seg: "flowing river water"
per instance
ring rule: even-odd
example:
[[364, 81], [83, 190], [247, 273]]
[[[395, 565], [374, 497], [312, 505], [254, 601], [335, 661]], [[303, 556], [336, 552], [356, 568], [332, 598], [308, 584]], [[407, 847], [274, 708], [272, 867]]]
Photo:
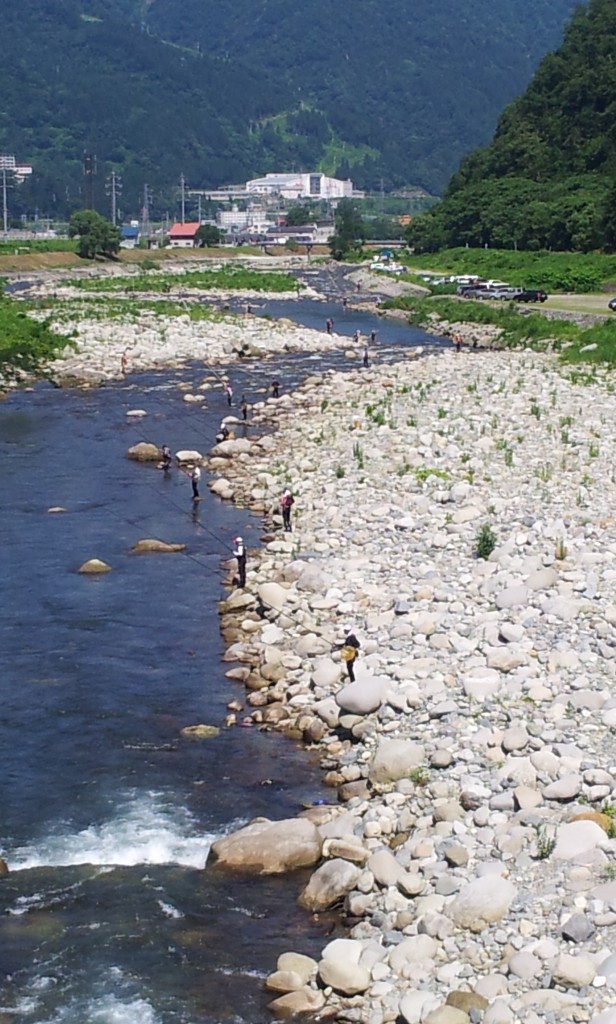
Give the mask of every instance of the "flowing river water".
[[[91, 392], [54, 389], [43, 384], [0, 405], [0, 609], [0, 852], [12, 870], [0, 883], [0, 1023], [9, 1024], [266, 1024], [270, 1019], [262, 981], [286, 948], [316, 955], [337, 925], [334, 918], [309, 919], [295, 904], [302, 877], [249, 879], [203, 870], [211, 840], [257, 815], [295, 816], [304, 804], [333, 797], [321, 784], [317, 757], [280, 736], [252, 729], [224, 728], [215, 740], [194, 743], [179, 736], [183, 726], [202, 722], [221, 725], [229, 700], [243, 697], [243, 689], [226, 679], [216, 602], [223, 596], [221, 560], [230, 556], [231, 538], [240, 530], [249, 548], [259, 543], [260, 521], [210, 495], [204, 479], [202, 503], [193, 512], [188, 479], [124, 459], [125, 449], [142, 439], [206, 452], [227, 409], [221, 392], [209, 393], [206, 409], [185, 406], [176, 384], [203, 379], [203, 366], [140, 375]], [[439, 345], [444, 343], [396, 322], [303, 300], [273, 303], [256, 310], [322, 329], [329, 314], [342, 334], [378, 329], [378, 358], [392, 359], [400, 345]], [[350, 365], [332, 353], [230, 367], [235, 393], [258, 401], [275, 374], [287, 390], [317, 368]], [[129, 553], [135, 540], [151, 536], [187, 544], [187, 554], [140, 556]], [[93, 556], [107, 561], [114, 571], [96, 578], [77, 574], [80, 563]], [[125, 414], [134, 407], [146, 409], [148, 417], [136, 423]], [[53, 505], [67, 509], [60, 515], [46, 512]]]

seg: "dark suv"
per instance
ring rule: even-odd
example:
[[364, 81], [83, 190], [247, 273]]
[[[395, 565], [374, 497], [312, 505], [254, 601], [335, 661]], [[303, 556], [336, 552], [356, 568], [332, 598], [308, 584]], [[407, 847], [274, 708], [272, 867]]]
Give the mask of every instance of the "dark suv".
[[535, 289], [525, 289], [515, 296], [514, 301], [519, 302], [545, 302], [548, 298], [546, 291]]

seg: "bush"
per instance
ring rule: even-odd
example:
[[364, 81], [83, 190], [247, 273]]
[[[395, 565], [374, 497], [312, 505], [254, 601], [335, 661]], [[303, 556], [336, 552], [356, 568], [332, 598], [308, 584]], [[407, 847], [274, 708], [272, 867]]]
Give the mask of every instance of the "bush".
[[497, 538], [490, 525], [486, 523], [482, 525], [477, 535], [475, 550], [476, 557], [487, 560], [493, 551], [497, 542]]

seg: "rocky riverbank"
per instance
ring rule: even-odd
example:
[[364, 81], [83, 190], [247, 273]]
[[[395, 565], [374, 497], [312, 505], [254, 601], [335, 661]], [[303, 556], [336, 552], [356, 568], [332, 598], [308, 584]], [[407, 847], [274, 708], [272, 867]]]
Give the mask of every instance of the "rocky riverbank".
[[[297, 821], [272, 826], [263, 821], [215, 845], [213, 857], [231, 869], [278, 871], [301, 864], [317, 867], [299, 901], [314, 913], [342, 905], [350, 938], [329, 943], [318, 962], [286, 950], [267, 981], [277, 1016], [301, 1011], [366, 1023], [447, 1024], [580, 1021], [613, 1024], [616, 1020], [616, 695], [614, 691], [616, 644], [616, 487], [610, 438], [616, 403], [611, 375], [595, 369], [592, 377], [562, 370], [551, 356], [528, 353], [456, 354], [450, 351], [390, 367], [313, 377], [294, 395], [254, 407], [256, 423], [280, 428], [256, 441], [227, 441], [215, 448], [209, 462], [220, 478], [211, 486], [225, 498], [245, 501], [267, 519], [264, 546], [249, 555], [247, 588], [233, 591], [220, 608], [231, 678], [244, 687], [247, 720], [319, 746], [333, 805], [311, 808]], [[339, 654], [331, 649], [351, 626], [362, 643], [354, 684], [347, 686]], [[276, 500], [286, 485], [296, 496], [293, 533], [281, 532]]]
[[274, 321], [251, 315], [222, 315], [216, 319], [191, 320], [188, 314], [169, 317], [143, 311], [135, 318], [99, 320], [85, 318], [75, 321], [60, 320], [52, 324], [55, 331], [71, 336], [71, 343], [47, 369], [49, 377], [59, 385], [76, 385], [96, 386], [108, 380], [120, 379], [126, 374], [153, 369], [179, 367], [192, 360], [201, 360], [208, 366], [249, 358], [264, 358], [284, 353], [309, 351], [324, 352], [348, 345], [348, 341], [336, 335], [301, 327], [290, 321], [282, 320]]

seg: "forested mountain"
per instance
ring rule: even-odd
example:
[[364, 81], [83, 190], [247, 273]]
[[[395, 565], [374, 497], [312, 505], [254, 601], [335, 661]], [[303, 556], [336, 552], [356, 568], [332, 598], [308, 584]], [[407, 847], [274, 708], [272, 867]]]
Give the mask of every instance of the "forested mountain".
[[461, 12], [459, 0], [390, 0], [386, 6], [376, 0], [306, 0], [302, 5], [270, 0], [3, 0], [1, 20], [5, 59], [0, 65], [0, 149], [34, 165], [34, 177], [11, 194], [11, 209], [58, 213], [84, 204], [82, 158], [85, 150], [98, 155], [97, 206], [102, 209], [104, 177], [112, 168], [122, 173], [125, 211], [136, 213], [145, 182], [153, 187], [155, 210], [172, 209], [181, 172], [192, 186], [211, 186], [274, 170], [316, 168], [352, 178], [363, 187], [417, 184], [436, 192], [443, 186], [463, 153], [489, 137], [500, 108], [527, 83], [540, 56], [558, 41], [575, 0], [477, 0]]
[[577, 10], [559, 50], [545, 57], [525, 93], [504, 111], [491, 144], [467, 157], [449, 184], [443, 202], [414, 224], [413, 239], [418, 249], [431, 250], [449, 245], [485, 245], [509, 247], [589, 250], [602, 247], [616, 248], [616, 0], [590, 0], [589, 6]]
[[463, 154], [489, 138], [502, 108], [526, 86], [540, 58], [561, 41], [564, 23], [573, 9], [575, 0], [475, 0], [467, 5], [455, 0], [349, 0], [305, 0], [300, 4], [281, 0], [165, 0], [133, 1], [146, 11], [147, 24], [164, 37], [183, 43], [196, 42], [205, 50], [270, 71], [290, 89], [291, 102], [284, 115], [260, 128], [265, 146], [272, 145], [276, 133], [305, 135], [313, 154], [317, 143], [323, 169], [347, 176], [347, 172], [363, 186], [417, 183], [433, 192], [441, 192]]

